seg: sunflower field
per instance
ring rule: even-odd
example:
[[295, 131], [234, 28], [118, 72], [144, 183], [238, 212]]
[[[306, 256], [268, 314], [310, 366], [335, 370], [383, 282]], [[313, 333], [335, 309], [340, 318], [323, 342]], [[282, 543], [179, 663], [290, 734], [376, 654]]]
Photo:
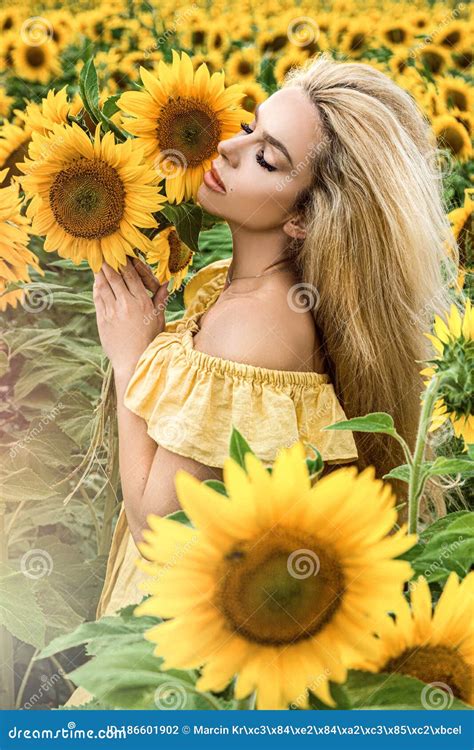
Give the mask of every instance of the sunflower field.
[[[474, 705], [474, 635], [472, 628], [474, 537], [474, 260], [473, 256], [474, 158], [473, 16], [469, 3], [377, 0], [300, 0], [201, 0], [185, 5], [173, 0], [125, 0], [25, 3], [4, 3], [0, 10], [0, 566], [0, 709], [63, 708], [77, 685], [91, 694], [81, 708], [185, 709], [470, 708]], [[427, 331], [437, 354], [423, 369], [426, 385], [415, 452], [404, 445], [406, 463], [386, 475], [408, 483], [408, 523], [389, 534], [397, 519], [396, 497], [371, 470], [342, 469], [318, 480], [324, 465], [315, 446], [313, 460], [306, 459], [299, 443], [280, 452], [271, 471], [265, 471], [243, 434], [233, 431], [223, 483], [181, 476], [175, 485], [183, 511], [153, 521], [142, 544], [148, 559], [136, 561], [155, 581], [148, 596], [112, 616], [95, 619], [114, 527], [122, 502], [118, 463], [118, 441], [112, 370], [100, 346], [92, 294], [94, 275], [105, 261], [116, 270], [130, 257], [140, 257], [169, 289], [166, 320], [180, 319], [184, 311], [183, 288], [197, 270], [232, 254], [232, 240], [227, 223], [203, 211], [194, 198], [219, 144], [252, 120], [255, 107], [277, 90], [291, 68], [318, 54], [366, 63], [389, 75], [414, 98], [430, 122], [439, 147], [446, 210], [459, 248], [459, 265], [446, 253], [446, 267], [453, 271], [451, 312]], [[331, 428], [379, 432], [404, 444], [388, 414], [378, 413], [339, 423]], [[443, 488], [447, 511], [442, 516], [419, 519], [419, 500], [429, 478]], [[216, 569], [226, 583], [216, 604], [189, 612], [190, 582], [201, 591], [214, 584]], [[312, 527], [332, 543], [287, 569], [291, 549], [306, 548]], [[259, 606], [259, 585], [271, 579], [277, 599], [290, 608], [291, 617], [277, 616], [271, 605]], [[294, 510], [275, 536], [267, 531], [293, 502]], [[261, 527], [253, 524], [261, 497], [267, 504]], [[232, 555], [223, 555], [222, 537], [231, 534]], [[223, 634], [226, 622], [241, 634], [227, 641]], [[424, 453], [429, 435], [437, 455], [428, 461]], [[171, 548], [178, 550], [176, 565], [165, 567]], [[304, 573], [316, 563], [331, 574]]]

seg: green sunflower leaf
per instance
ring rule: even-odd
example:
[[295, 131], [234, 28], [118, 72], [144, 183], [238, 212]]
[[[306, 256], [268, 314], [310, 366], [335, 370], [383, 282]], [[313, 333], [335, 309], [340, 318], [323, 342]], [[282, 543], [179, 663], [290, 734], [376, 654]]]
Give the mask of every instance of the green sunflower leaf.
[[397, 434], [394, 425], [393, 418], [388, 414], [384, 412], [374, 412], [362, 417], [358, 417], [347, 420], [342, 420], [321, 429], [326, 430], [348, 430], [366, 432], [382, 433], [394, 436]]
[[91, 57], [84, 65], [79, 78], [79, 84], [80, 94], [86, 110], [96, 125], [101, 119], [99, 107], [99, 94], [97, 73], [95, 67], [93, 59]]
[[210, 487], [221, 494], [227, 497], [227, 493], [226, 488], [224, 483], [218, 480], [208, 479], [210, 480], [204, 480], [203, 483], [204, 484]]
[[376, 674], [352, 669], [344, 686], [350, 698], [353, 709], [423, 710], [469, 710], [469, 706], [455, 697], [447, 685], [444, 691], [437, 682], [427, 684], [408, 675], [381, 673]]
[[162, 207], [161, 212], [174, 226], [182, 242], [194, 252], [199, 252], [199, 247], [198, 240], [202, 225], [202, 211], [199, 206], [184, 202], [178, 205], [172, 205], [168, 204]]
[[230, 440], [229, 453], [230, 457], [233, 459], [245, 470], [245, 463], [244, 459], [246, 452], [254, 453], [240, 432], [233, 426]]
[[467, 456], [456, 456], [452, 457], [440, 456], [429, 466], [429, 476], [443, 475], [460, 473], [464, 475], [474, 475], [474, 458]]
[[166, 515], [166, 518], [170, 519], [188, 526], [192, 528], [192, 523], [184, 511], [180, 510]]
[[467, 510], [451, 513], [432, 524], [421, 533], [419, 541], [416, 545], [401, 556], [401, 558], [409, 561], [415, 572], [414, 578], [422, 575], [431, 583], [436, 582], [440, 584], [444, 583], [452, 571], [456, 572], [462, 579], [469, 571], [474, 557], [474, 518], [472, 513]]

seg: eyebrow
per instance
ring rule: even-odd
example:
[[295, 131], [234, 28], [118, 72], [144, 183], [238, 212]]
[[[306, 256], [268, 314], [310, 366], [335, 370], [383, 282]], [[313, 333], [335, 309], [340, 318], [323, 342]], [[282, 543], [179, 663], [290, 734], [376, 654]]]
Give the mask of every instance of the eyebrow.
[[[285, 145], [265, 131], [264, 131], [262, 135], [263, 139], [272, 145], [283, 153], [288, 160], [291, 166], [294, 167], [293, 162], [289, 153]], [[258, 111], [261, 105], [259, 104], [255, 107], [254, 116], [257, 123], [258, 121]]]

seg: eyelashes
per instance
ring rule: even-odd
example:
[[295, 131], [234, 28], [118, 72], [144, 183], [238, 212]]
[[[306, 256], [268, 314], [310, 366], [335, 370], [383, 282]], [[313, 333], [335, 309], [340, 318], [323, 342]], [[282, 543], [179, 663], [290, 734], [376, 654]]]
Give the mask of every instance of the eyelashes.
[[[270, 164], [264, 159], [264, 153], [263, 149], [256, 154], [256, 159], [257, 163], [264, 168], [269, 171], [276, 171], [278, 168]], [[244, 122], [241, 122], [241, 128], [248, 134], [255, 132]]]

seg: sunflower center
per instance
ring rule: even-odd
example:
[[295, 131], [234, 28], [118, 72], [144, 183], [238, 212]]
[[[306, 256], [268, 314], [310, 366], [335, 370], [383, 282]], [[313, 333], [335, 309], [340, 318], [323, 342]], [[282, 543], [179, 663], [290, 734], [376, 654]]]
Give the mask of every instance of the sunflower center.
[[457, 90], [449, 89], [447, 92], [447, 100], [449, 105], [456, 107], [463, 111], [468, 111], [468, 103], [465, 94], [462, 92]]
[[161, 115], [157, 128], [157, 134], [160, 150], [176, 150], [182, 153], [189, 167], [197, 166], [207, 159], [211, 158], [216, 151], [221, 135], [221, 129], [219, 121], [214, 111], [203, 102], [193, 98], [177, 98], [169, 101]]
[[50, 189], [50, 206], [57, 223], [67, 232], [76, 237], [91, 239], [99, 239], [117, 231], [124, 212], [124, 188], [121, 180], [115, 169], [104, 161], [81, 158], [77, 162], [61, 171], [56, 177]]
[[386, 672], [397, 672], [414, 677], [428, 684], [435, 682], [445, 684], [452, 692], [455, 697], [467, 701], [471, 693], [470, 682], [471, 678], [468, 666], [459, 653], [444, 646], [428, 646], [424, 647], [408, 649], [397, 657], [388, 661], [381, 671]]
[[442, 56], [438, 54], [434, 51], [425, 51], [422, 55], [422, 61], [425, 66], [433, 73], [439, 73], [443, 65], [444, 60]]
[[26, 55], [26, 59], [29, 66], [34, 68], [43, 66], [45, 62], [45, 54], [40, 46], [32, 46], [27, 49]]
[[464, 146], [464, 142], [462, 137], [460, 133], [454, 128], [448, 126], [448, 127], [442, 130], [438, 136], [440, 141], [446, 146], [455, 154], [461, 152]]
[[252, 65], [249, 61], [245, 60], [240, 60], [238, 66], [238, 73], [243, 76], [245, 76], [250, 75], [253, 71], [253, 67]]
[[333, 616], [339, 607], [344, 588], [344, 575], [336, 556], [328, 546], [311, 536], [277, 527], [271, 533], [255, 540], [238, 542], [227, 554], [223, 560], [216, 603], [231, 629], [250, 641], [265, 645], [282, 645], [294, 643], [314, 636]]
[[177, 274], [187, 266], [193, 254], [190, 248], [181, 242], [180, 238], [175, 230], [171, 230], [169, 233], [167, 238], [169, 247], [169, 252], [168, 267], [171, 274]]

